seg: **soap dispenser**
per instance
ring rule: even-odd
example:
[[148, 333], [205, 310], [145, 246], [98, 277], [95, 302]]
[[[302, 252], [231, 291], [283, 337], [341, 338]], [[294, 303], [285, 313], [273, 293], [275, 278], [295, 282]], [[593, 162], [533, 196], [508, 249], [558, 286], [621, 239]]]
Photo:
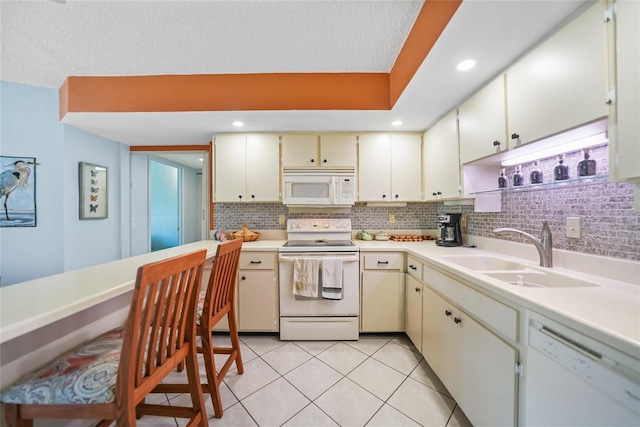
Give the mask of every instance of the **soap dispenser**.
[[583, 159], [578, 163], [577, 172], [579, 177], [590, 176], [595, 175], [596, 171], [596, 160], [590, 159], [589, 148], [584, 148], [583, 151]]
[[564, 154], [560, 154], [558, 157], [558, 163], [554, 168], [554, 180], [557, 181], [564, 180], [568, 180], [569, 178], [569, 169], [567, 165], [564, 165]]

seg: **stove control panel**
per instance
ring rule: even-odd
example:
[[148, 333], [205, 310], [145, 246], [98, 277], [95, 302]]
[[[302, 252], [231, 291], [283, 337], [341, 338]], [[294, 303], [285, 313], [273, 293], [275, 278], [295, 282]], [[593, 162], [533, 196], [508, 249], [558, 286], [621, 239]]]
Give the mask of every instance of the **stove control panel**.
[[289, 219], [287, 222], [287, 232], [333, 232], [337, 231], [342, 232], [351, 232], [351, 219]]

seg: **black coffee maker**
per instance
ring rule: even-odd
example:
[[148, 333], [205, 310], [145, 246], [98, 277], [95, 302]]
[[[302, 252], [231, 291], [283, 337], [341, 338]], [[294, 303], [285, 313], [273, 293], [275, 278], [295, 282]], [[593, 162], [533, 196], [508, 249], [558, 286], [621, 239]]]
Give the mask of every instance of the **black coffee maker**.
[[445, 214], [439, 214], [438, 219], [439, 235], [436, 241], [436, 245], [441, 246], [450, 247], [461, 246], [462, 244], [461, 219], [462, 215], [461, 213], [447, 213]]

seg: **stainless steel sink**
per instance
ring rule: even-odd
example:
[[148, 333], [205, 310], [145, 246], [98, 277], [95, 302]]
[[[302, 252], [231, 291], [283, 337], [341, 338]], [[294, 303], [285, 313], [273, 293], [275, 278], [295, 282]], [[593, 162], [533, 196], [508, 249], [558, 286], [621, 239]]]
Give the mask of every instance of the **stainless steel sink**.
[[450, 255], [452, 256], [444, 256], [440, 258], [444, 260], [472, 270], [482, 270], [486, 271], [497, 270], [521, 270], [527, 268], [526, 265], [496, 257], [486, 256]]
[[[482, 274], [518, 287], [537, 288], [556, 288], [595, 287], [600, 286], [596, 283], [576, 278], [567, 275], [554, 273], [541, 272], [530, 270], [524, 270], [520, 271], [484, 272]], [[518, 284], [519, 278], [518, 276], [522, 276], [522, 284]]]

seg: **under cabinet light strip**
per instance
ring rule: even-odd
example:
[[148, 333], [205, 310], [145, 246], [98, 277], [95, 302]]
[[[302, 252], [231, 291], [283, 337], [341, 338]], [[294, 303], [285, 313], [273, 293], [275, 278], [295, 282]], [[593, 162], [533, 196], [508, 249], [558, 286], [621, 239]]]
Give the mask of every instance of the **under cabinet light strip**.
[[608, 142], [607, 134], [603, 132], [598, 134], [556, 145], [544, 148], [524, 154], [505, 159], [501, 163], [502, 166], [511, 166], [528, 163], [536, 160], [540, 160], [556, 156], [560, 154], [574, 152], [587, 148], [607, 144]]

